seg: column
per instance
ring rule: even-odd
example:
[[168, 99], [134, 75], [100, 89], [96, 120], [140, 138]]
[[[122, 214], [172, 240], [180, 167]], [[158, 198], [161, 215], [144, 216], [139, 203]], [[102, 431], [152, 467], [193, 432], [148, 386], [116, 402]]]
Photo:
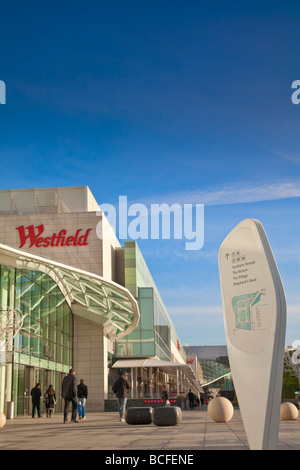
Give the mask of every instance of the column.
[[137, 398], [137, 368], [135, 367], [133, 368], [132, 369], [132, 398]]
[[179, 369], [177, 366], [176, 371], [176, 391], [177, 397], [180, 393], [180, 387], [179, 383], [180, 385], [179, 378]]
[[149, 372], [148, 376], [149, 382], [150, 394], [150, 398], [153, 398], [153, 386], [154, 388], [153, 379], [153, 372], [152, 367], [149, 367]]
[[184, 390], [183, 377], [183, 373], [181, 369], [180, 372], [180, 390], [184, 395]]
[[155, 394], [155, 398], [156, 398], [160, 397], [160, 393], [159, 378], [159, 370], [157, 367], [155, 370], [155, 379], [156, 383]]

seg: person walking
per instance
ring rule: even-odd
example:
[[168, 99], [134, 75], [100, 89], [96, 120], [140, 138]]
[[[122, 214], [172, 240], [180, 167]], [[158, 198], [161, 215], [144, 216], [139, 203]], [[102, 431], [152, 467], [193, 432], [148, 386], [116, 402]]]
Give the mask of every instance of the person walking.
[[77, 379], [75, 375], [75, 370], [70, 368], [69, 374], [64, 377], [62, 384], [62, 396], [65, 400], [64, 411], [64, 424], [68, 423], [68, 418], [69, 406], [72, 402], [72, 410], [71, 421], [77, 423], [76, 417], [77, 411]]
[[195, 399], [194, 394], [191, 390], [190, 388], [188, 395], [189, 405], [191, 410], [194, 410], [195, 405], [194, 400]]
[[77, 389], [78, 401], [78, 412], [79, 420], [84, 420], [86, 419], [85, 412], [86, 402], [88, 395], [88, 388], [86, 384], [85, 386], [85, 382], [84, 379], [80, 379], [80, 384], [79, 384]]
[[115, 382], [112, 387], [113, 392], [114, 392], [117, 397], [118, 401], [118, 408], [120, 419], [120, 421], [125, 421], [124, 417], [126, 406], [128, 394], [128, 390], [130, 390], [131, 386], [124, 373], [121, 373], [120, 376]]
[[166, 386], [163, 386], [162, 395], [162, 400], [164, 400], [165, 407], [166, 406], [170, 405], [169, 404], [169, 397], [168, 393], [167, 388]]
[[40, 383], [37, 383], [35, 387], [33, 387], [30, 394], [31, 394], [32, 400], [32, 418], [36, 417], [35, 416], [35, 409], [37, 409], [38, 417], [41, 418], [40, 408], [40, 404], [41, 392]]
[[49, 386], [44, 396], [45, 401], [46, 415], [46, 416], [50, 418], [53, 411], [54, 411], [54, 407], [56, 403], [56, 396], [55, 391], [53, 385], [49, 385]]

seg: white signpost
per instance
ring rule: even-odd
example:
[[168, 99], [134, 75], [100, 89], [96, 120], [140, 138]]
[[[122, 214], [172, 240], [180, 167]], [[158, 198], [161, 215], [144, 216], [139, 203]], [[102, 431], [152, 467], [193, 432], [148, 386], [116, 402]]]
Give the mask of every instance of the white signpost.
[[224, 240], [219, 251], [219, 267], [225, 329], [229, 360], [235, 389], [250, 449], [255, 450], [276, 449], [278, 438], [283, 370], [286, 319], [286, 306], [284, 290], [272, 251], [262, 225], [259, 221], [252, 219], [246, 219], [237, 225]]

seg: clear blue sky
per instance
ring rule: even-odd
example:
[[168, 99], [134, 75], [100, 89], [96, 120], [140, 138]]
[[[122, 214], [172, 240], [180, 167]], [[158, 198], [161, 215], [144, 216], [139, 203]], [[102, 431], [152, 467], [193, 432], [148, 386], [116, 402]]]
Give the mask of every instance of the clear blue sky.
[[300, 338], [300, 203], [300, 107], [291, 103], [291, 82], [300, 79], [300, 5], [294, 1], [269, 1], [257, 2], [182, 0], [138, 1], [26, 1], [2, 0], [0, 8], [0, 39], [1, 47], [0, 80], [5, 81], [7, 89], [6, 105], [0, 105], [0, 137], [1, 189], [88, 185], [99, 203], [117, 204], [119, 195], [127, 195], [129, 202], [205, 203], [205, 242], [203, 250], [186, 252], [182, 241], [142, 240], [139, 244], [183, 343], [194, 344], [224, 344], [225, 340], [221, 304], [217, 258], [219, 246], [229, 231], [244, 218], [255, 217], [263, 223], [275, 255], [286, 290], [288, 309], [287, 343]]

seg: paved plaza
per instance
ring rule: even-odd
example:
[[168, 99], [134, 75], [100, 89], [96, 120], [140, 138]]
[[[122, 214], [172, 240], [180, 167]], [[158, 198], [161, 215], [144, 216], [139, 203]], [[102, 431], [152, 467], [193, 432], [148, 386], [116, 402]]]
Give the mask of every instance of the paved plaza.
[[[119, 421], [117, 412], [101, 412], [87, 413], [87, 419], [78, 423], [63, 424], [63, 418], [62, 414], [53, 415], [50, 419], [44, 416], [41, 418], [21, 417], [6, 421], [6, 425], [0, 430], [0, 450], [81, 450], [132, 451], [153, 450], [166, 452], [212, 450], [248, 450], [247, 440], [239, 410], [235, 410], [232, 420], [227, 423], [216, 423], [208, 417], [206, 407], [191, 411], [183, 411], [182, 422], [177, 426], [159, 427], [152, 424], [148, 425], [129, 425]], [[279, 435], [278, 450], [300, 450], [300, 417], [293, 421], [281, 421]]]

